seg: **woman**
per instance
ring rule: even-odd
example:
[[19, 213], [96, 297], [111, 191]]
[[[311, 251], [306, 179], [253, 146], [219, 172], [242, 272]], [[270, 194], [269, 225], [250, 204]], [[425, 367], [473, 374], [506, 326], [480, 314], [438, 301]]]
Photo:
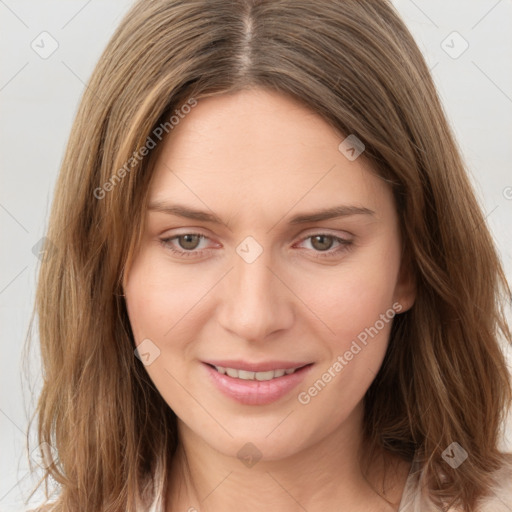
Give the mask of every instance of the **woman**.
[[512, 509], [512, 460], [498, 449], [502, 425], [511, 400], [510, 378], [498, 338], [512, 339], [499, 302], [509, 292], [493, 243], [473, 193], [424, 60], [411, 36], [387, 1], [157, 0], [137, 3], [127, 15], [99, 61], [77, 115], [58, 182], [48, 237], [58, 249], [42, 265], [37, 300], [45, 381], [38, 409], [40, 442], [54, 451], [45, 476], [61, 485], [53, 510], [255, 511], [264, 510], [417, 510], [503, 511]]

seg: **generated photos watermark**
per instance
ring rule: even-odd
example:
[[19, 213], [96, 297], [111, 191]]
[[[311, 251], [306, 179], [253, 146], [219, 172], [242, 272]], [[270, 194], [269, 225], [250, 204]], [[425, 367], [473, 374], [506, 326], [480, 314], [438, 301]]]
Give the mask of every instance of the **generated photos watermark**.
[[349, 363], [358, 354], [368, 345], [369, 340], [374, 338], [388, 324], [392, 321], [396, 314], [401, 312], [403, 308], [399, 302], [395, 302], [385, 313], [381, 314], [378, 320], [371, 326], [366, 328], [357, 335], [356, 339], [352, 340], [350, 347], [343, 354], [338, 356], [331, 366], [308, 389], [299, 393], [297, 397], [300, 404], [305, 405], [309, 404], [313, 398], [319, 394]]
[[173, 115], [171, 115], [168, 121], [162, 123], [153, 130], [150, 136], [148, 136], [144, 145], [134, 152], [124, 165], [115, 172], [102, 186], [95, 189], [93, 193], [95, 198], [100, 200], [105, 197], [107, 192], [111, 192], [134, 167], [143, 160], [143, 158], [149, 154], [150, 150], [154, 149], [164, 136], [172, 131], [198, 103], [196, 99], [191, 98], [179, 108], [175, 110]]

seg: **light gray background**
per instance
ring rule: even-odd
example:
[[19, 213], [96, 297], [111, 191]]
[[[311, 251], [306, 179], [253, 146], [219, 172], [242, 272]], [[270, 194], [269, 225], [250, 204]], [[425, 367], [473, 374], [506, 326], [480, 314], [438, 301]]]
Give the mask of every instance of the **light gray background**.
[[[129, 0], [0, 0], [0, 106], [1, 181], [0, 198], [1, 251], [0, 256], [0, 320], [1, 338], [0, 385], [0, 511], [20, 510], [27, 491], [36, 480], [27, 472], [25, 445], [28, 415], [33, 409], [38, 383], [37, 354], [34, 355], [31, 373], [35, 386], [33, 393], [22, 383], [20, 358], [33, 305], [38, 260], [31, 249], [43, 237], [55, 181], [69, 131], [81, 96], [94, 65], [117, 24], [133, 1]], [[396, 5], [416, 38], [430, 65], [448, 116], [456, 134], [489, 224], [495, 237], [508, 277], [512, 279], [512, 243], [511, 230], [512, 208], [512, 67], [512, 0], [396, 0]], [[45, 60], [30, 47], [33, 40], [41, 52], [51, 49], [49, 36], [39, 36], [45, 30], [58, 42], [58, 49]], [[512, 429], [509, 425], [504, 444], [512, 451]], [[508, 357], [512, 361], [511, 350], [506, 348]], [[459, 56], [466, 44], [470, 47]]]

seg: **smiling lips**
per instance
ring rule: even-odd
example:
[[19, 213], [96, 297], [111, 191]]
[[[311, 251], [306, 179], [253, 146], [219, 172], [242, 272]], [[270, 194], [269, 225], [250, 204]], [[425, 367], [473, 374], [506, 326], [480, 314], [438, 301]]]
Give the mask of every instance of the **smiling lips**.
[[313, 363], [292, 363], [279, 361], [256, 364], [239, 361], [216, 361], [203, 364], [213, 382], [220, 391], [227, 396], [243, 404], [250, 405], [264, 405], [275, 401], [287, 394], [301, 382], [311, 367]]

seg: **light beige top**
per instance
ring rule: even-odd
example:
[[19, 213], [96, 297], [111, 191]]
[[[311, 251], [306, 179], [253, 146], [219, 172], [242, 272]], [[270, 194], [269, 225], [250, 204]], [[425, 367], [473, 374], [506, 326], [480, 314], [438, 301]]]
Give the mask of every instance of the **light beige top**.
[[[496, 474], [496, 484], [487, 497], [479, 502], [475, 512], [512, 512], [512, 454], [510, 454], [507, 464], [502, 467]], [[415, 461], [412, 465], [404, 490], [398, 511], [401, 512], [442, 512], [442, 510], [434, 505], [425, 492], [422, 492], [422, 475], [421, 466]]]

